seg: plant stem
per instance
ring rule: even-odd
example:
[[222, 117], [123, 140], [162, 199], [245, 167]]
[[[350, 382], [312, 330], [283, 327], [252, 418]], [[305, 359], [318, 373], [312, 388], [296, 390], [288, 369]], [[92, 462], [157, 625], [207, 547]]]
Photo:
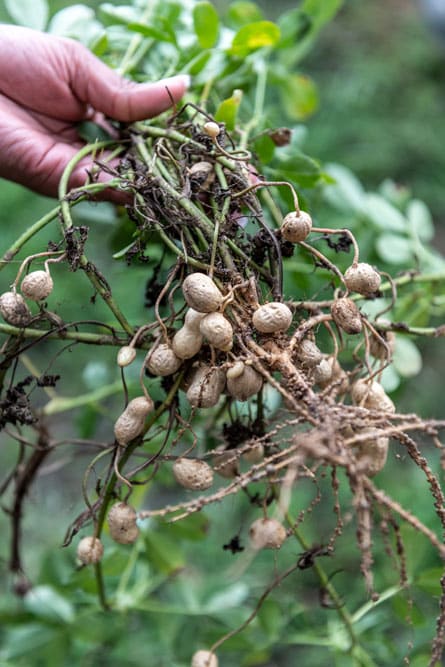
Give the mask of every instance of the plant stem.
[[77, 342], [96, 345], [119, 346], [126, 344], [128, 338], [117, 338], [116, 336], [103, 334], [96, 334], [88, 332], [83, 333], [78, 331], [72, 332], [66, 331], [65, 327], [70, 325], [63, 326], [58, 329], [50, 331], [43, 331], [38, 329], [28, 328], [19, 328], [11, 325], [0, 323], [0, 332], [10, 336], [18, 337], [26, 339], [47, 339], [70, 340]]
[[[358, 644], [358, 639], [353, 624], [353, 620], [342, 599], [329, 579], [327, 574], [319, 563], [317, 559], [314, 559], [313, 568], [320, 582], [322, 588], [326, 591], [333, 602], [335, 610], [344, 624], [350, 639], [351, 645], [351, 649]], [[285, 515], [293, 533], [305, 551], [309, 550], [311, 546], [307, 541], [299, 529], [295, 526], [295, 522], [288, 512]]]

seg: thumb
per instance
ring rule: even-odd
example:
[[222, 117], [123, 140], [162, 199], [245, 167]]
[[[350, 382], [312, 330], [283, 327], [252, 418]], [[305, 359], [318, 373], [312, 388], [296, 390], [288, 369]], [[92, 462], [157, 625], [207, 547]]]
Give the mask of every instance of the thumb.
[[76, 50], [75, 57], [72, 61], [71, 77], [71, 86], [74, 93], [81, 101], [113, 119], [125, 122], [130, 122], [155, 116], [164, 111], [181, 98], [189, 86], [190, 79], [189, 75], [179, 75], [151, 83], [138, 84], [121, 77], [118, 73], [109, 68], [86, 49], [82, 47]]

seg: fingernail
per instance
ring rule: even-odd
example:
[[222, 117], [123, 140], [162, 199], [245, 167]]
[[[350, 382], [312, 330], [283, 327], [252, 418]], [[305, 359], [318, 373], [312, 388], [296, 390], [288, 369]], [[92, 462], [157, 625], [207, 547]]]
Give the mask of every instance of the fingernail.
[[183, 74], [178, 76], [183, 80], [184, 84], [187, 89], [190, 87], [191, 83], [191, 76], [188, 74]]

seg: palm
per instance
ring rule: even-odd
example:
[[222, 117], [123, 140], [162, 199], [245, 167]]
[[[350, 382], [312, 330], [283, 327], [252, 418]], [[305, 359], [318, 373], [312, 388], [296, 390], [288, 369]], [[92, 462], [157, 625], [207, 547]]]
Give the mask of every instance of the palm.
[[[166, 109], [171, 103], [165, 82], [143, 85], [130, 84], [98, 60], [83, 47], [74, 41], [56, 38], [27, 29], [0, 25], [0, 152], [2, 159], [0, 166], [0, 176], [16, 181], [42, 193], [52, 196], [56, 195], [58, 183], [66, 165], [83, 144], [77, 132], [77, 124], [98, 111], [118, 120], [131, 121], [155, 115]], [[179, 99], [185, 90], [186, 82], [183, 77], [175, 77], [167, 82], [172, 99]], [[73, 171], [70, 186], [79, 186], [85, 182], [87, 169], [92, 165], [85, 160]]]

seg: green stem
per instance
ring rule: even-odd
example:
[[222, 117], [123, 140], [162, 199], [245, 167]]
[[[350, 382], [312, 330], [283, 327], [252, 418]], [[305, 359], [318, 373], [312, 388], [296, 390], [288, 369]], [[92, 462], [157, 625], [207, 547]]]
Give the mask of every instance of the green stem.
[[[64, 171], [59, 184], [59, 194], [61, 213], [61, 221], [65, 232], [70, 229], [73, 225], [70, 208], [69, 199], [67, 196], [69, 180], [72, 173], [78, 162], [91, 152], [108, 147], [115, 142], [103, 141], [87, 145], [78, 152], [69, 162]], [[85, 255], [83, 253], [79, 261], [79, 265], [84, 271], [94, 288], [109, 308], [122, 327], [128, 334], [132, 334], [132, 328], [114, 300], [110, 291], [102, 283], [99, 279], [96, 273], [91, 267], [92, 266]]]
[[45, 406], [42, 411], [42, 414], [46, 416], [68, 411], [84, 405], [90, 405], [111, 395], [118, 393], [122, 391], [122, 382], [119, 381], [112, 384], [101, 387], [91, 392], [74, 397], [61, 397], [59, 396], [51, 399]]
[[[349, 636], [351, 644], [351, 649], [359, 643], [353, 624], [353, 620], [342, 599], [329, 579], [329, 578], [317, 559], [314, 559], [313, 568], [318, 578], [323, 589], [327, 592], [333, 603], [335, 610], [344, 624]], [[285, 515], [293, 533], [305, 551], [309, 550], [311, 546], [307, 541], [299, 529], [295, 526], [295, 522], [288, 512]]]
[[[143, 39], [143, 35], [137, 33], [132, 39], [126, 51], [123, 56], [121, 63], [117, 69], [117, 72], [123, 76], [135, 68], [152, 44], [154, 40], [153, 39], [147, 40], [147, 44], [142, 46], [145, 48], [140, 49]], [[152, 10], [152, 3], [148, 3], [147, 7], [140, 17], [140, 23], [148, 23]]]
[[68, 332], [64, 327], [50, 332], [46, 332], [42, 330], [30, 328], [19, 328], [11, 325], [0, 323], [0, 332], [10, 336], [24, 338], [33, 339], [43, 338], [47, 339], [70, 340], [81, 343], [97, 345], [116, 346], [121, 346], [127, 344], [127, 338], [117, 338], [116, 336], [103, 334], [96, 334], [88, 332]]
[[51, 210], [31, 226], [27, 228], [25, 232], [15, 241], [5, 253], [0, 261], [0, 270], [4, 268], [30, 239], [44, 228], [48, 224], [57, 217], [60, 210], [60, 205]]
[[[177, 393], [183, 378], [183, 373], [180, 373], [163, 402], [150, 416], [145, 427], [143, 436], [147, 433], [165, 411], [169, 408]], [[113, 495], [117, 479], [115, 472], [113, 472], [107, 484], [100, 509], [97, 520], [96, 531], [96, 535], [100, 537], [109, 503]], [[141, 435], [127, 446], [124, 451], [119, 460], [120, 466], [122, 468], [136, 449], [141, 443]]]

